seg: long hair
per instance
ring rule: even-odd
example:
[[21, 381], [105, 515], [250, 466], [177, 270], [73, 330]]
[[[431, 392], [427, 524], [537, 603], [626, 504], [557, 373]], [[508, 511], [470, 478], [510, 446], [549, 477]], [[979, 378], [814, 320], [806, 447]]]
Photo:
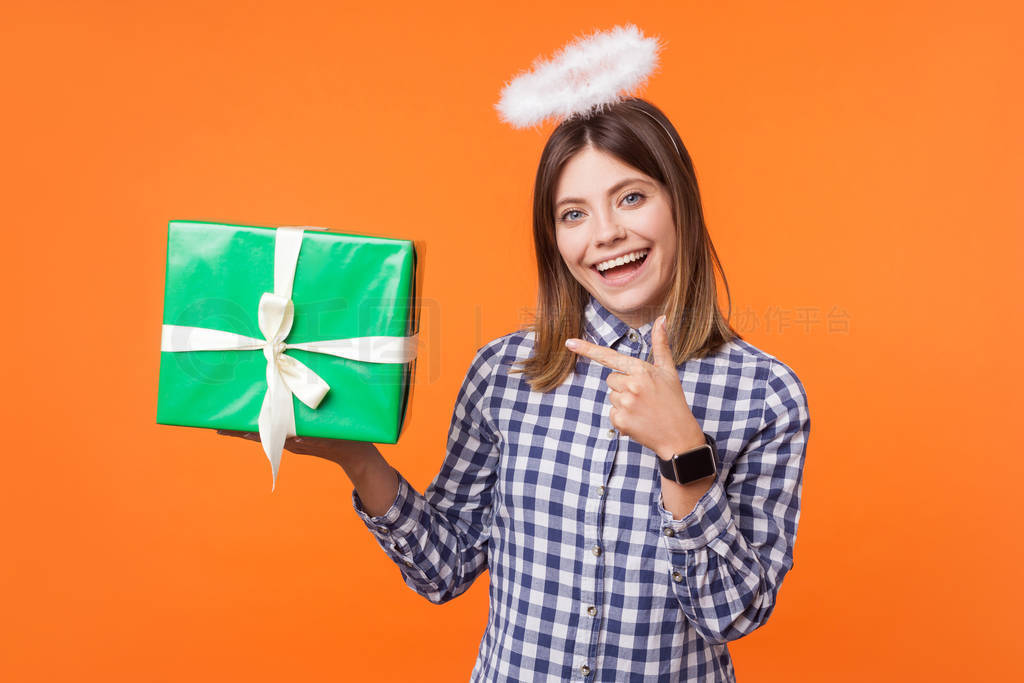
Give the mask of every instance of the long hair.
[[590, 295], [572, 275], [560, 255], [555, 236], [554, 195], [563, 168], [572, 157], [588, 145], [607, 153], [661, 183], [670, 199], [677, 237], [676, 270], [665, 304], [666, 326], [675, 364], [705, 356], [732, 339], [742, 338], [730, 325], [718, 306], [715, 267], [721, 273], [731, 314], [731, 298], [723, 270], [705, 224], [695, 172], [686, 148], [670, 121], [657, 107], [636, 97], [611, 105], [588, 117], [566, 119], [554, 130], [542, 153], [536, 177], [533, 201], [533, 230], [539, 280], [538, 305], [535, 320], [525, 328], [535, 334], [534, 355], [516, 363], [522, 366], [511, 371], [524, 373], [533, 390], [546, 392], [558, 386], [575, 370], [576, 355], [563, 345], [569, 337], [583, 338], [585, 308]]

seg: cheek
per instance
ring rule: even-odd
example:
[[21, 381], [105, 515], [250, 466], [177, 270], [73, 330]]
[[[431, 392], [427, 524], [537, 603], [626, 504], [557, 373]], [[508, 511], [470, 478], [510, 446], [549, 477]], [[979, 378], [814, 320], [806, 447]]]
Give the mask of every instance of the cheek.
[[556, 241], [559, 253], [563, 261], [570, 269], [575, 268], [582, 257], [584, 251], [570, 238], [563, 234], [558, 234]]
[[678, 265], [676, 264], [677, 258], [677, 242], [673, 239], [668, 239], [663, 242], [663, 254], [666, 264], [669, 269], [673, 269]]
[[676, 253], [674, 244], [666, 244], [663, 253], [663, 260], [659, 269], [660, 279], [664, 280], [667, 287], [667, 282], [672, 278], [678, 266]]
[[653, 232], [654, 241], [660, 246], [664, 257], [671, 268], [675, 260], [678, 245], [674, 226], [670, 221], [667, 225], [665, 224], [658, 225]]

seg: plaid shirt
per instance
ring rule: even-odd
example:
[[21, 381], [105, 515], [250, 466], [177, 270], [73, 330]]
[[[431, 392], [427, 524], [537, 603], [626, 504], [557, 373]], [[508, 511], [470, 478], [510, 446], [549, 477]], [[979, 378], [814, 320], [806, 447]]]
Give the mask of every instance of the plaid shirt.
[[[735, 681], [727, 644], [764, 624], [773, 610], [781, 582], [793, 563], [792, 554], [798, 522], [803, 463], [810, 424], [804, 387], [789, 366], [742, 340], [731, 341], [706, 358], [688, 360], [678, 371], [691, 412], [717, 443], [721, 461], [715, 482], [690, 513], [678, 521], [664, 508], [656, 453], [611, 428], [605, 379], [612, 370], [580, 356], [575, 374], [549, 393], [533, 392], [521, 374], [509, 374], [512, 361], [532, 355], [533, 332], [516, 331], [478, 349], [457, 398], [441, 470], [422, 496], [400, 474], [397, 498], [384, 516], [369, 517], [354, 490], [351, 502], [410, 588], [438, 605], [462, 594], [485, 569], [490, 571], [490, 611], [470, 682], [584, 681]], [[585, 339], [646, 360], [651, 346], [651, 322], [634, 331], [591, 297], [586, 309]]]

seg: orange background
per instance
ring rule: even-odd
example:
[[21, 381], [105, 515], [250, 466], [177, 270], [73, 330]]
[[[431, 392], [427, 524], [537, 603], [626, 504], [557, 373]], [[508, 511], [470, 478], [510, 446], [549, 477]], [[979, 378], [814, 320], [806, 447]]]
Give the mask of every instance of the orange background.
[[662, 68], [644, 91], [678, 126], [697, 166], [707, 218], [731, 288], [734, 324], [752, 343], [793, 366], [808, 390], [812, 421], [795, 564], [768, 625], [731, 646], [740, 681], [1005, 680], [1023, 672], [1015, 654], [1021, 619], [1020, 420], [1022, 248], [1021, 18], [1010, 2], [676, 2], [638, 9], [622, 3], [524, 3], [487, 9], [449, 4], [185, 1], [171, 3], [99, 2], [6, 3], [0, 38], [3, 65], [3, 350], [4, 492], [0, 496], [4, 557], [0, 565], [0, 679], [14, 681], [457, 681], [469, 678], [487, 615], [487, 576], [457, 600], [436, 607], [410, 590], [350, 507], [351, 486], [340, 467], [286, 451], [273, 495], [269, 466], [258, 444], [155, 422], [167, 220], [310, 225], [426, 241], [424, 340], [410, 425], [397, 446], [381, 446], [382, 453], [422, 492], [439, 469], [455, 394], [476, 348], [517, 327], [534, 304], [536, 283], [529, 225], [533, 174], [549, 127], [520, 132], [500, 123], [492, 107], [505, 80], [582, 32], [631, 21], [665, 41]]

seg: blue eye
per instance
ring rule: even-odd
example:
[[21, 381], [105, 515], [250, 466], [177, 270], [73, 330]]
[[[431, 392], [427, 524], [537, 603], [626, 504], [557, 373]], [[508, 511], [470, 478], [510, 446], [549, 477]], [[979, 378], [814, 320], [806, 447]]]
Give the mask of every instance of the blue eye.
[[[644, 197], [643, 193], [637, 192], [631, 192], [624, 198], [624, 202], [630, 205], [634, 205], [640, 202]], [[627, 200], [631, 197], [636, 197], [637, 199], [631, 202]]]
[[561, 220], [578, 220], [578, 217], [573, 217], [572, 214], [580, 214], [582, 217], [582, 212], [578, 210], [573, 209], [568, 211], [561, 215]]

